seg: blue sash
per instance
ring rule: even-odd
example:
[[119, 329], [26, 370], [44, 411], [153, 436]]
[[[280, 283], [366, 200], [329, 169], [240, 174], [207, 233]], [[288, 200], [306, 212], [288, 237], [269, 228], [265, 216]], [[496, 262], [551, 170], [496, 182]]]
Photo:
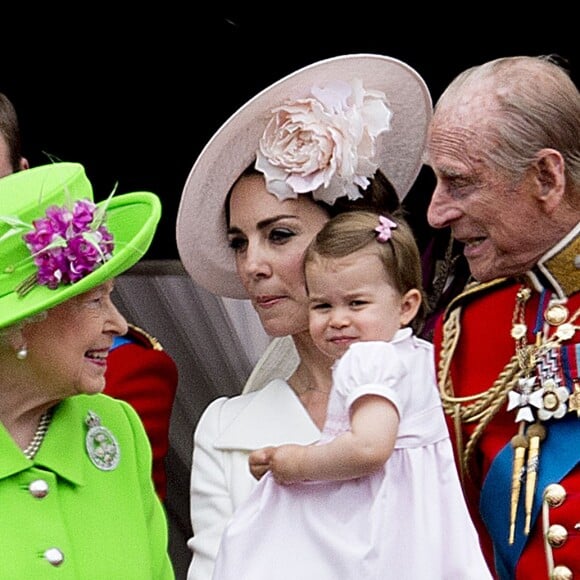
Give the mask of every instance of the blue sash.
[[[493, 542], [496, 569], [501, 580], [513, 580], [515, 568], [528, 539], [523, 532], [525, 518], [523, 502], [525, 487], [523, 485], [518, 508], [514, 543], [510, 546], [508, 542], [509, 534], [510, 504], [513, 457], [513, 449], [510, 442], [496, 455], [482, 487], [480, 501], [480, 512]], [[540, 511], [543, 499], [543, 491], [547, 485], [561, 481], [580, 461], [580, 422], [576, 413], [572, 412], [567, 414], [564, 418], [545, 422], [547, 436], [540, 446], [540, 456], [535, 494], [532, 511], [532, 529]]]
[[133, 341], [132, 340], [124, 336], [116, 336], [114, 339], [113, 344], [109, 352], [122, 345], [131, 343]]

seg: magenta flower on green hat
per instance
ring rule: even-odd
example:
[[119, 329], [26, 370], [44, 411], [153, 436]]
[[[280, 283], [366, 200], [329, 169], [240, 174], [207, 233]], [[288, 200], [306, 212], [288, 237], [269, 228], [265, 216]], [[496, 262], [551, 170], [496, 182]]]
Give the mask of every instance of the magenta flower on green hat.
[[87, 199], [75, 201], [73, 208], [52, 206], [47, 209], [44, 217], [33, 221], [32, 230], [23, 235], [23, 239], [30, 250], [35, 264], [38, 268], [35, 279], [36, 283], [54, 289], [63, 284], [72, 284], [83, 278], [109, 259], [114, 248], [113, 237], [103, 223], [103, 214], [92, 201]]
[[55, 289], [61, 284], [70, 284], [80, 280], [110, 258], [114, 247], [112, 235], [101, 222], [95, 223], [96, 205], [88, 200], [78, 200], [71, 209], [53, 206], [46, 209], [46, 216], [33, 221], [33, 230], [22, 236], [31, 252], [38, 268], [37, 283]]

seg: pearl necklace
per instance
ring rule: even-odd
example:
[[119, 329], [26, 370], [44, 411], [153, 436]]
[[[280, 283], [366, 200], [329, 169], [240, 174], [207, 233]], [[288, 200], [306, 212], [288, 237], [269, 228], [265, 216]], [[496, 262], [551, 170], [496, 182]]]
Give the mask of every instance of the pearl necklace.
[[45, 437], [52, 417], [52, 409], [42, 414], [38, 426], [32, 439], [28, 446], [23, 451], [23, 453], [27, 459], [32, 460], [37, 453]]

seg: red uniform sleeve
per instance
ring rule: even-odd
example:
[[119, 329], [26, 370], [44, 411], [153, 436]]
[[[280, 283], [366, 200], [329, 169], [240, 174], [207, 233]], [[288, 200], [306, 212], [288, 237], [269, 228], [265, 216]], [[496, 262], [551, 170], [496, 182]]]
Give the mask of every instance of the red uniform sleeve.
[[157, 492], [161, 500], [165, 500], [167, 484], [165, 466], [165, 460], [169, 445], [169, 427], [172, 409], [177, 387], [178, 375], [176, 364], [166, 352], [137, 342], [131, 342], [119, 346], [111, 351], [108, 358], [105, 393], [113, 397], [124, 400], [133, 406], [141, 418], [151, 443], [153, 455], [153, 478]]

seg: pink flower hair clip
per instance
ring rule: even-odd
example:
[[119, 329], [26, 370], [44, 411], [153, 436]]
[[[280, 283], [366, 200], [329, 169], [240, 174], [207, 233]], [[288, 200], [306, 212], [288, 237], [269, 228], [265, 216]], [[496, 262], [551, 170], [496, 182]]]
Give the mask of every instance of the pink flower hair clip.
[[386, 243], [390, 239], [392, 235], [392, 229], [396, 229], [397, 225], [396, 223], [386, 217], [381, 215], [379, 219], [380, 224], [374, 229], [377, 233], [377, 240], [382, 243]]

